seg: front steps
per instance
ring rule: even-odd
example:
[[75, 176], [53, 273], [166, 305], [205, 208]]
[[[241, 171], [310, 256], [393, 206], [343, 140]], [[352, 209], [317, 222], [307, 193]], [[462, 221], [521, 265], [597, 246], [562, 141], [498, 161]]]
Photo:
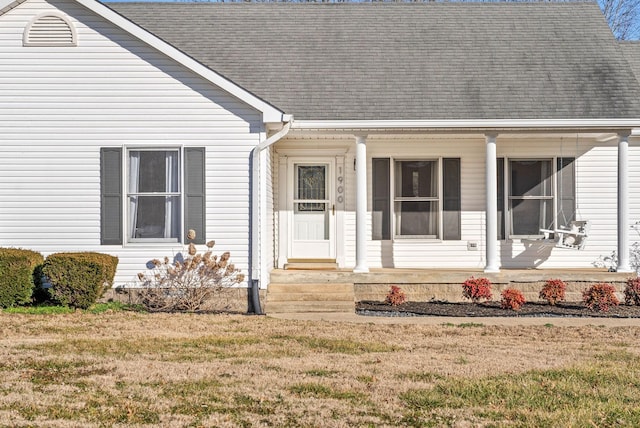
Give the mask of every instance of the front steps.
[[355, 308], [354, 285], [351, 283], [271, 283], [268, 287], [265, 309], [266, 314], [281, 313], [314, 312], [354, 312]]

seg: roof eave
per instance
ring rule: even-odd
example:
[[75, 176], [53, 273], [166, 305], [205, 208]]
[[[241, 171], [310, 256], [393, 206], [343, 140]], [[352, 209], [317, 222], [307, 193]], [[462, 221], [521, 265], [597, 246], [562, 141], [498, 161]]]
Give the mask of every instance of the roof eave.
[[5, 13], [14, 8], [25, 1], [27, 0], [0, 0], [0, 15], [1, 15]]
[[521, 131], [532, 132], [558, 131], [575, 132], [579, 131], [598, 132], [617, 132], [624, 133], [640, 127], [640, 119], [470, 119], [468, 120], [295, 120], [292, 125], [292, 130], [347, 131], [353, 132], [406, 130], [411, 131], [444, 131], [479, 132], [489, 133], [494, 132], [517, 132]]

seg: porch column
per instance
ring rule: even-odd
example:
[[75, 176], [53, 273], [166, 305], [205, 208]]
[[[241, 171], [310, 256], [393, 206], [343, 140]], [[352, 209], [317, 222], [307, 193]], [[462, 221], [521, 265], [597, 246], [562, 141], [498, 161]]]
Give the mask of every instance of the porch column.
[[629, 132], [618, 134], [618, 167], [617, 222], [617, 247], [618, 261], [617, 272], [633, 272], [629, 262], [629, 248], [628, 237], [629, 221], [628, 170], [628, 142]]
[[368, 272], [366, 248], [367, 242], [366, 230], [367, 222], [367, 168], [366, 145], [366, 135], [356, 135], [356, 207], [356, 265], [353, 271], [359, 273]]
[[498, 217], [497, 202], [497, 169], [496, 144], [497, 134], [486, 134], [486, 158], [485, 162], [486, 180], [485, 178], [486, 186], [485, 192], [486, 198], [485, 206], [486, 212], [486, 223], [485, 227], [486, 231], [486, 261], [485, 272], [499, 272], [497, 248], [497, 221]]

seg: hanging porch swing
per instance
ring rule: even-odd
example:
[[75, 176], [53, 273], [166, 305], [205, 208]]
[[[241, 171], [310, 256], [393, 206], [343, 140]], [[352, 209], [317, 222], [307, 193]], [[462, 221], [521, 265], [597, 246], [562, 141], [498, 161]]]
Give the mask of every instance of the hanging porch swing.
[[[564, 210], [564, 206], [561, 205], [558, 214], [558, 220], [561, 214], [564, 225], [551, 229], [540, 229], [545, 241], [554, 241], [556, 248], [570, 249], [575, 250], [582, 250], [586, 244], [591, 224], [588, 220], [574, 220], [568, 221]], [[563, 175], [561, 172], [558, 176], [559, 200], [563, 201], [562, 194], [563, 190], [562, 179]], [[575, 212], [576, 218], [580, 216], [577, 191], [575, 194]], [[563, 141], [561, 137], [560, 165], [564, 165], [563, 159]], [[574, 159], [577, 159], [579, 139], [579, 134], [576, 134], [576, 151]]]
[[539, 229], [544, 235], [544, 240], [550, 240], [552, 233], [555, 238], [555, 247], [559, 248], [579, 250], [583, 249], [587, 241], [590, 225], [589, 221], [585, 220], [575, 220], [566, 225], [552, 230], [548, 229]]

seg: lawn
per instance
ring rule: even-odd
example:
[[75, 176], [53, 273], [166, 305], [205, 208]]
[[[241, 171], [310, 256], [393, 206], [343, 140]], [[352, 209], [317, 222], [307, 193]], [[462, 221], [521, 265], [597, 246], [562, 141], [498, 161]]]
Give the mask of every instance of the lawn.
[[217, 315], [151, 314], [123, 311], [79, 312], [63, 314], [28, 314], [0, 313], [0, 426], [77, 427], [100, 426], [273, 426], [277, 427], [344, 426], [547, 426], [551, 427], [640, 426], [640, 328], [562, 327], [550, 325], [534, 327], [483, 326], [477, 323], [435, 326], [352, 324], [279, 320], [263, 317]]

